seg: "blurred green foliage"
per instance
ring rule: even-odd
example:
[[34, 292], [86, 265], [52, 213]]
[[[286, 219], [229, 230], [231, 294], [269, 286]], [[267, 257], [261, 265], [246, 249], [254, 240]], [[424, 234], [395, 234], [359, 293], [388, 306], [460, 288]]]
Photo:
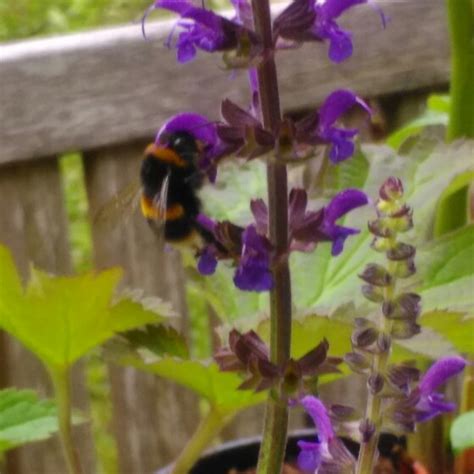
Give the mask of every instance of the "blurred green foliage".
[[33, 36], [81, 30], [96, 26], [139, 21], [143, 13], [150, 4], [150, 0], [0, 0], [0, 41], [24, 38]]

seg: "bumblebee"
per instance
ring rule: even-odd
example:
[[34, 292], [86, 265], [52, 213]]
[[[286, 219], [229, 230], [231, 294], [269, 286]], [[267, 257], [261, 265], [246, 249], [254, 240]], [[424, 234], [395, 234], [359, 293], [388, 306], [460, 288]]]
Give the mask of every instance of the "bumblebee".
[[160, 139], [164, 144], [151, 144], [146, 148], [140, 171], [141, 191], [140, 204], [141, 212], [155, 231], [163, 234], [166, 241], [173, 244], [181, 244], [190, 245], [197, 250], [201, 249], [204, 243], [214, 241], [213, 236], [210, 232], [200, 226], [196, 219], [202, 208], [201, 202], [198, 196], [198, 191], [203, 185], [203, 175], [197, 166], [197, 161], [201, 152], [199, 143], [190, 133], [183, 131], [167, 134]]

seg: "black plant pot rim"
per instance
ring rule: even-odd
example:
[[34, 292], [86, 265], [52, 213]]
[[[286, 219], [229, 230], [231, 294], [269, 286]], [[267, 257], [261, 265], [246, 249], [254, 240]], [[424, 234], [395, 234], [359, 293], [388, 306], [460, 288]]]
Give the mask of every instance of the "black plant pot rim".
[[[261, 440], [261, 436], [256, 436], [230, 441], [222, 444], [210, 450], [206, 451], [190, 472], [189, 474], [227, 474], [231, 469], [244, 470], [255, 467], [257, 463], [259, 449]], [[294, 461], [297, 457], [299, 450], [297, 444], [299, 440], [314, 441], [316, 437], [316, 431], [313, 429], [301, 429], [289, 433], [285, 459], [287, 461]], [[390, 451], [392, 446], [396, 443], [405, 446], [405, 442], [404, 438], [400, 438], [393, 435], [383, 434], [380, 439], [379, 448], [382, 451]], [[357, 457], [359, 446], [355, 441], [344, 438], [344, 442], [349, 450]], [[155, 472], [155, 474], [171, 474], [173, 465], [171, 464]]]

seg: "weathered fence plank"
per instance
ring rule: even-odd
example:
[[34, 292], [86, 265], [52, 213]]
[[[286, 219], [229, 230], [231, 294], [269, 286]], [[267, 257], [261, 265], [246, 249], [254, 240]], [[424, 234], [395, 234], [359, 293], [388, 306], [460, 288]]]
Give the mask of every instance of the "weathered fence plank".
[[[163, 41], [174, 22], [148, 24], [149, 42], [143, 39], [138, 25], [1, 46], [0, 131], [1, 163], [58, 153], [67, 150], [86, 150], [105, 145], [127, 142], [152, 135], [165, 118], [178, 111], [192, 109], [218, 119], [218, 98], [226, 95], [246, 103], [246, 77], [242, 71], [235, 80], [221, 70], [218, 58], [201, 52], [199, 60], [185, 66], [176, 64], [174, 53], [163, 47]], [[371, 96], [447, 83], [449, 71], [447, 34], [445, 24], [444, 0], [418, 0], [414, 2], [393, 0], [386, 0], [380, 3], [391, 20], [386, 30], [382, 31], [378, 15], [367, 6], [359, 6], [341, 22], [354, 32], [355, 54], [350, 60], [340, 65], [329, 64], [326, 45], [310, 45], [293, 54], [282, 52], [278, 56], [283, 106], [297, 108], [317, 103], [334, 87], [351, 87], [363, 94]]]
[[[61, 274], [69, 273], [71, 269], [69, 251], [67, 226], [57, 160], [54, 158], [2, 168], [0, 175], [0, 242], [10, 248], [23, 278], [27, 277], [30, 261], [45, 270]], [[2, 338], [2, 382], [7, 386], [36, 389], [42, 397], [52, 395], [51, 385], [48, 376], [39, 361], [17, 342], [5, 335]], [[66, 468], [59, 442], [56, 438], [50, 441], [37, 443], [15, 450], [7, 458], [8, 473], [47, 474], [65, 472]], [[74, 433], [86, 472], [94, 472], [94, 458], [88, 424], [75, 429]], [[74, 407], [86, 409], [88, 404], [81, 370], [77, 369], [73, 376]]]
[[[110, 371], [115, 430], [118, 443], [120, 467], [122, 473], [148, 473], [172, 460], [178, 453], [197, 425], [198, 419], [196, 399], [188, 392], [173, 384], [135, 370], [112, 367]], [[122, 214], [115, 227], [103, 222], [93, 222], [93, 234], [95, 261], [99, 269], [117, 264], [125, 269], [124, 287], [143, 289], [146, 296], [158, 296], [172, 302], [178, 314], [185, 316], [184, 279], [182, 267], [178, 253], [164, 251], [163, 242], [159, 242], [142, 217], [137, 212], [127, 221]], [[86, 154], [84, 161], [89, 202], [92, 216], [106, 202], [138, 175], [139, 163], [145, 144], [139, 143], [122, 147], [111, 147]], [[185, 323], [184, 317], [179, 323], [182, 329]]]

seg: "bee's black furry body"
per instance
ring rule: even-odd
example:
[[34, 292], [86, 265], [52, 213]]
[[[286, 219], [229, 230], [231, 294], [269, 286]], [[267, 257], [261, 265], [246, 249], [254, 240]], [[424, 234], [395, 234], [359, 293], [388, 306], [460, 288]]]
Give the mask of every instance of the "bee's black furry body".
[[186, 240], [196, 231], [202, 234], [201, 230], [195, 220], [201, 209], [201, 203], [197, 195], [197, 191], [202, 185], [202, 177], [196, 163], [199, 151], [195, 139], [189, 134], [185, 132], [177, 132], [170, 135], [166, 147], [150, 146], [142, 163], [140, 175], [142, 184], [142, 210], [152, 226], [155, 220], [151, 217], [152, 208], [161, 192], [164, 181], [168, 175], [168, 189], [166, 199], [166, 216], [162, 216], [164, 221], [164, 236], [167, 241], [176, 242]]

